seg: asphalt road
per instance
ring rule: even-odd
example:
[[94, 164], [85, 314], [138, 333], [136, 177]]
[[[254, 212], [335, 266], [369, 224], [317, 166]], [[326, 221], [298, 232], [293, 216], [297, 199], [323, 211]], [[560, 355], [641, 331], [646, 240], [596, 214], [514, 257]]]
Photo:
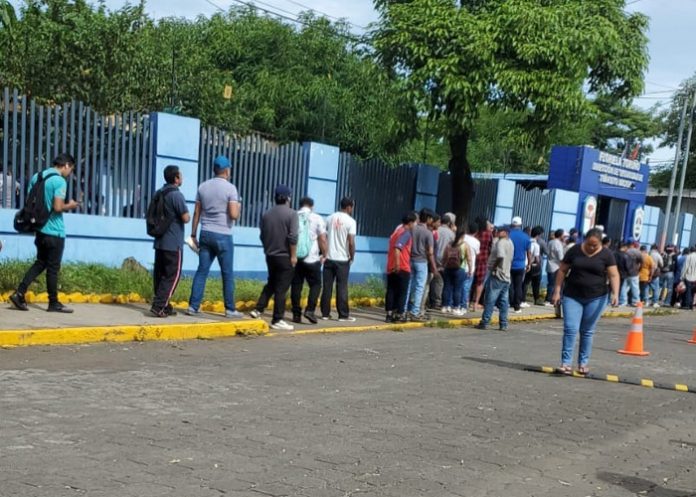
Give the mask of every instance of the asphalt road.
[[[0, 350], [0, 495], [4, 497], [149, 496], [434, 496], [639, 496], [658, 497], [696, 496], [696, 398], [694, 394], [520, 371], [520, 365], [557, 365], [562, 325], [557, 320], [512, 325], [510, 332], [445, 329], [167, 343], [157, 342]], [[696, 320], [692, 313], [646, 319], [646, 348], [653, 353], [647, 359], [616, 355], [628, 328], [627, 320], [603, 320], [591, 363], [594, 372], [696, 385], [696, 345], [686, 344]]]

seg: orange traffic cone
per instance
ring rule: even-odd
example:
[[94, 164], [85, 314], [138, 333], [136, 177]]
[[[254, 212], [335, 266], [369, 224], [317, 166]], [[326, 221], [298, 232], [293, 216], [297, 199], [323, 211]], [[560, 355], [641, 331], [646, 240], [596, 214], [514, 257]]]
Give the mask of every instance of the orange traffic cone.
[[631, 327], [626, 340], [625, 348], [617, 352], [627, 355], [644, 356], [649, 355], [649, 352], [643, 350], [643, 306], [642, 302], [639, 302], [632, 321]]
[[696, 344], [696, 327], [694, 327], [693, 334], [693, 336], [691, 340], [688, 340], [688, 343], [695, 344]]

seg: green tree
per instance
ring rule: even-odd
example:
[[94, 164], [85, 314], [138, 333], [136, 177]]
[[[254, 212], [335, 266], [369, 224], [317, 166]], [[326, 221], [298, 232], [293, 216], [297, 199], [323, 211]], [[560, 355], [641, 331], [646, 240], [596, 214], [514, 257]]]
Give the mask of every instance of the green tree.
[[408, 95], [432, 121], [442, 123], [450, 151], [448, 167], [453, 179], [453, 207], [462, 223], [466, 222], [472, 197], [473, 185], [468, 157], [470, 143], [475, 126], [483, 111], [488, 109], [521, 112], [523, 141], [533, 148], [545, 143], [555, 127], [565, 120], [578, 119], [587, 114], [591, 105], [586, 95], [604, 93], [616, 99], [627, 99], [640, 93], [643, 87], [642, 76], [647, 64], [646, 41], [647, 18], [640, 14], [629, 14], [623, 11], [625, 0], [375, 0], [381, 15], [375, 34], [375, 43], [381, 60], [407, 83]]
[[[693, 92], [696, 92], [696, 74], [683, 82], [673, 96], [669, 109], [660, 115], [660, 125], [665, 137], [660, 146], [677, 147], [679, 123], [684, 105], [691, 105]], [[687, 162], [687, 171], [685, 179], [685, 188], [696, 188], [696, 136], [692, 136]], [[673, 163], [669, 163], [651, 176], [651, 185], [660, 188], [668, 188], [673, 168]], [[685, 137], [682, 144], [679, 173], [681, 176], [681, 167], [686, 146], [686, 133], [688, 129], [688, 120], [689, 116], [688, 111], [686, 115], [687, 120], [685, 126]], [[676, 187], [678, 188], [680, 177], [677, 177]]]

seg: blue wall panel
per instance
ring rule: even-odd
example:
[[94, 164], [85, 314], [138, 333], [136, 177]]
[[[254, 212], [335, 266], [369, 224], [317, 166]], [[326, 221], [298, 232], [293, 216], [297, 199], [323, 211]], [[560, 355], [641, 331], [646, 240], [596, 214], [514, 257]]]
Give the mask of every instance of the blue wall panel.
[[156, 155], [198, 162], [200, 141], [200, 120], [192, 118], [179, 116], [165, 113], [155, 113], [153, 117], [154, 133], [154, 150]]
[[427, 208], [435, 211], [437, 207], [437, 196], [429, 195], [425, 194], [417, 193], [415, 197], [415, 202], [414, 209], [418, 211], [424, 208]]
[[308, 172], [310, 178], [314, 178], [325, 179], [333, 181], [337, 181], [340, 148], [315, 142], [306, 142], [303, 145], [308, 152], [307, 155], [309, 161]]
[[309, 178], [307, 187], [308, 195], [313, 198], [315, 203], [314, 210], [318, 213], [324, 216], [328, 216], [334, 212], [337, 184], [335, 181], [329, 181], [321, 179]]
[[419, 165], [417, 172], [416, 193], [428, 194], [436, 196], [438, 194], [440, 173], [441, 173], [440, 169], [426, 165]]

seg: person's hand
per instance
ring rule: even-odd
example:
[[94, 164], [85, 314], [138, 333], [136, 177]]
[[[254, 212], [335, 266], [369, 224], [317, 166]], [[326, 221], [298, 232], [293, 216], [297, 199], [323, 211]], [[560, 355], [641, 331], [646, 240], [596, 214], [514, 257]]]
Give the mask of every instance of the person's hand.
[[67, 210], [73, 210], [77, 208], [81, 205], [80, 203], [73, 199], [72, 199], [65, 206]]
[[525, 272], [530, 272], [531, 268], [531, 265], [527, 265], [525, 269]]
[[618, 296], [616, 294], [612, 294], [610, 299], [612, 308], [613, 307], [617, 307], [619, 304], [618, 300]]
[[292, 267], [296, 267], [298, 260], [296, 256], [291, 256], [290, 260], [291, 264]]
[[473, 272], [468, 272], [470, 273], [466, 273], [468, 274], [468, 278], [472, 278], [474, 274]]
[[324, 255], [320, 256], [320, 264], [323, 265], [324, 265], [324, 264], [327, 259]]
[[555, 289], [551, 300], [554, 305], [555, 306], [559, 305], [561, 301], [561, 298], [560, 289]]

